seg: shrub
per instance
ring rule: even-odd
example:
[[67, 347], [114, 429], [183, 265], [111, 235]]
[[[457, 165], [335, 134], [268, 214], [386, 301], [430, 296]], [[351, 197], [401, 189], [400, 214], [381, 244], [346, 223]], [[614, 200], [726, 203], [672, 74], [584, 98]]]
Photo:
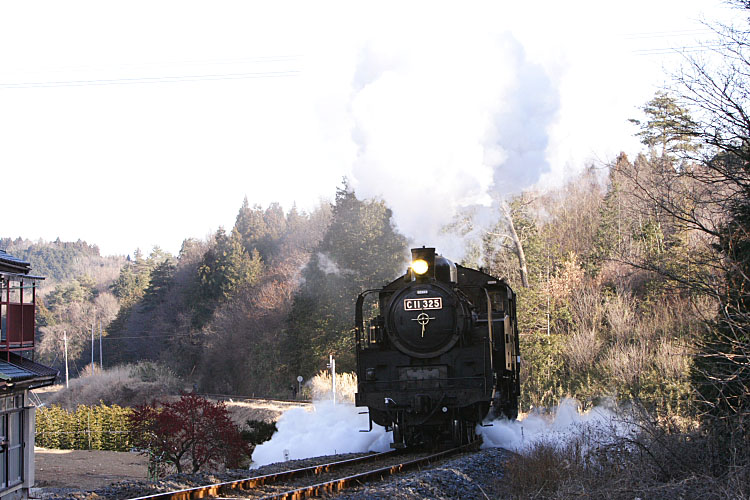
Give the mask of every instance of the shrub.
[[566, 440], [562, 439], [541, 441], [511, 456], [506, 465], [506, 474], [497, 486], [506, 493], [502, 497], [523, 498], [602, 498], [630, 500], [634, 498], [649, 499], [674, 499], [695, 498], [708, 499], [747, 498], [750, 493], [750, 465], [746, 459], [737, 461], [734, 467], [716, 467], [726, 462], [727, 446], [716, 442], [715, 437], [686, 427], [680, 422], [660, 418], [636, 406], [634, 412], [626, 418], [635, 431], [615, 438], [607, 437], [607, 433], [585, 432]]
[[63, 388], [50, 399], [51, 404], [57, 404], [69, 410], [73, 410], [79, 405], [115, 404], [123, 406], [134, 406], [172, 394], [178, 394], [181, 386], [180, 380], [168, 369], [151, 362], [140, 362], [135, 365], [124, 365], [111, 368], [103, 371], [87, 369], [81, 377], [71, 380], [67, 389]]
[[41, 407], [36, 414], [36, 445], [47, 448], [122, 451], [126, 451], [130, 449], [128, 416], [132, 410], [116, 405], [78, 406], [75, 411], [68, 411], [57, 405], [49, 407]]
[[247, 419], [245, 425], [246, 427], [241, 432], [241, 436], [243, 440], [253, 447], [266, 441], [270, 440], [273, 435], [277, 430], [276, 423], [259, 420]]
[[595, 329], [584, 329], [573, 334], [564, 348], [563, 353], [567, 362], [567, 366], [570, 371], [574, 373], [584, 373], [593, 369], [601, 351], [603, 343], [598, 337]]
[[191, 472], [196, 473], [204, 467], [222, 464], [230, 467], [237, 466], [241, 460], [249, 454], [249, 448], [241, 438], [239, 429], [232, 421], [224, 403], [213, 403], [192, 393], [182, 395], [178, 401], [155, 403], [136, 407], [129, 418], [133, 443], [149, 456], [150, 470], [161, 469], [158, 465], [167, 464], [175, 468], [178, 473], [183, 472], [183, 466], [187, 463]]

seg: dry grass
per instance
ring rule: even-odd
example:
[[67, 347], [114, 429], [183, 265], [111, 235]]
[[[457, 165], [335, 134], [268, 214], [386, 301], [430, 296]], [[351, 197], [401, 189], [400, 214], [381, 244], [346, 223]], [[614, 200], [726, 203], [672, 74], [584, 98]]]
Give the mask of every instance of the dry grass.
[[287, 411], [291, 409], [301, 407], [305, 408], [310, 405], [300, 402], [301, 403], [267, 400], [248, 400], [246, 401], [224, 401], [232, 419], [238, 426], [243, 427], [248, 420], [264, 421], [270, 423], [275, 422]]
[[658, 342], [656, 352], [653, 357], [653, 362], [659, 373], [668, 378], [679, 380], [686, 377], [689, 371], [690, 363], [690, 359], [688, 349], [684, 344], [668, 339], [660, 339]]
[[46, 398], [46, 403], [59, 405], [68, 410], [73, 410], [79, 405], [116, 404], [122, 406], [133, 406], [146, 403], [165, 396], [179, 393], [182, 387], [179, 379], [169, 370], [156, 364], [148, 362], [141, 362], [134, 365], [119, 366], [102, 371], [98, 369], [93, 370], [88, 366], [81, 377], [71, 380], [67, 389], [63, 388]]
[[697, 433], [676, 432], [668, 423], [645, 420], [637, 423], [637, 432], [626, 437], [601, 441], [600, 437], [584, 433], [565, 442], [542, 441], [514, 456], [507, 463], [506, 474], [501, 481], [504, 498], [534, 498], [557, 499], [573, 498], [652, 499], [750, 499], [750, 468], [746, 461], [739, 465], [719, 468], [712, 474], [711, 463], [722, 459], [721, 452], [709, 438]]
[[602, 361], [602, 366], [607, 373], [613, 378], [624, 383], [629, 386], [637, 386], [649, 367], [649, 362], [651, 355], [646, 345], [641, 343], [631, 343], [617, 342], [609, 348]]
[[[331, 376], [328, 371], [321, 371], [308, 382], [303, 390], [303, 395], [310, 397], [314, 400], [319, 401], [330, 399], [332, 398], [332, 387]], [[337, 401], [354, 403], [354, 396], [357, 391], [357, 378], [355, 373], [337, 373], [336, 378], [336, 399]]]
[[582, 480], [585, 476], [585, 466], [580, 455], [571, 444], [563, 446], [547, 441], [538, 443], [529, 449], [514, 457], [507, 463], [505, 481], [510, 493], [515, 497], [548, 497], [564, 490], [571, 490], [569, 483], [575, 479], [579, 479], [576, 489], [585, 491], [587, 485]]
[[605, 306], [606, 311], [605, 316], [610, 328], [610, 332], [614, 341], [624, 343], [628, 342], [641, 333], [638, 329], [638, 323], [635, 304], [633, 299], [626, 295], [619, 293], [608, 299]]
[[563, 352], [568, 366], [573, 370], [581, 373], [594, 367], [600, 355], [602, 349], [603, 343], [598, 337], [596, 330], [592, 329], [585, 329], [574, 333], [566, 344]]

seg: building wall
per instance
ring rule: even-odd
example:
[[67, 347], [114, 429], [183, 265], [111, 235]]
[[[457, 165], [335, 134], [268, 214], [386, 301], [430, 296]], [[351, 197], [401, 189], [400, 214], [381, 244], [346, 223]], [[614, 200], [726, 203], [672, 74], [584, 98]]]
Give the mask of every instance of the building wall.
[[[22, 457], [22, 482], [14, 486], [0, 490], [0, 500], [26, 500], [29, 496], [29, 490], [34, 483], [34, 451], [35, 429], [35, 407], [29, 404], [28, 391], [12, 392], [0, 397], [4, 398], [22, 395], [21, 414], [20, 420], [22, 428], [21, 434], [23, 445], [21, 453]], [[8, 429], [7, 439], [13, 433], [20, 432], [14, 426], [18, 419], [5, 417], [5, 421], [0, 417], [0, 422], [4, 422]], [[0, 467], [5, 467], [7, 461], [12, 457], [6, 452], [0, 454]], [[3, 434], [6, 429], [0, 429]]]

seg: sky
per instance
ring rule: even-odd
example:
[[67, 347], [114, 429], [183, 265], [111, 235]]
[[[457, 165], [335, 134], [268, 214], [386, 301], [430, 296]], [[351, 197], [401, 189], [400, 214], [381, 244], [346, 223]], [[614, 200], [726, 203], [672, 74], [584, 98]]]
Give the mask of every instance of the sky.
[[621, 151], [634, 155], [640, 148], [628, 119], [641, 117], [639, 108], [670, 80], [666, 73], [681, 61], [674, 49], [694, 48], [710, 39], [710, 32], [700, 21], [726, 21], [740, 16], [718, 0], [602, 1], [550, 2], [413, 2], [107, 1], [0, 2], [0, 171], [2, 175], [0, 236], [63, 241], [83, 240], [98, 245], [103, 255], [128, 255], [138, 247], [147, 253], [155, 245], [176, 254], [185, 238], [206, 238], [221, 226], [230, 230], [244, 198], [264, 207], [273, 202], [307, 211], [332, 198], [346, 176], [359, 196], [381, 198], [393, 209], [395, 225], [416, 245], [434, 246], [441, 241], [440, 229], [462, 208], [481, 206], [492, 212], [495, 201], [527, 189], [557, 185], [592, 163], [603, 167]]

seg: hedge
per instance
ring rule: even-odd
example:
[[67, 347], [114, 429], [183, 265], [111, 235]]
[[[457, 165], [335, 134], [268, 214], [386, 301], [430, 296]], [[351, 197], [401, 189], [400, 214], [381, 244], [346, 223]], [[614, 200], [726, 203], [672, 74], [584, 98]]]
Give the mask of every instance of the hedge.
[[36, 445], [47, 448], [66, 449], [93, 450], [126, 451], [131, 449], [129, 433], [130, 426], [128, 417], [133, 410], [115, 405], [109, 406], [102, 404], [95, 406], [79, 405], [74, 412], [65, 410], [56, 405], [38, 408], [36, 414]]

